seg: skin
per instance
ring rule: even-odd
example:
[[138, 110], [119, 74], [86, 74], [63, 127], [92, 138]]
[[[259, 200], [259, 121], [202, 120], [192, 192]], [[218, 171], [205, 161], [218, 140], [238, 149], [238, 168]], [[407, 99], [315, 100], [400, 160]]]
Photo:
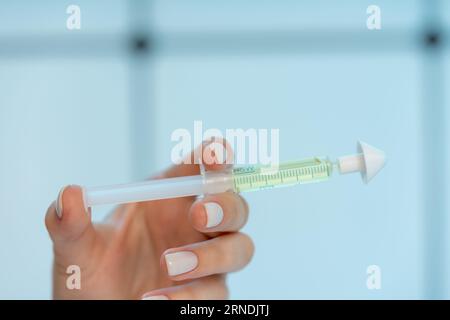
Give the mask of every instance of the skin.
[[[254, 251], [253, 243], [247, 235], [239, 232], [248, 219], [248, 205], [240, 195], [231, 192], [207, 196], [201, 199], [190, 197], [129, 204], [118, 206], [106, 220], [98, 224], [92, 224], [90, 210], [86, 211], [83, 204], [81, 187], [71, 185], [63, 189], [55, 202], [50, 205], [45, 218], [46, 227], [53, 242], [54, 256], [53, 279], [53, 294], [55, 299], [138, 299], [151, 296], [162, 296], [169, 299], [227, 299], [228, 293], [225, 278], [226, 273], [240, 270], [250, 262]], [[177, 276], [168, 276], [164, 255], [177, 251], [190, 251], [198, 256], [198, 265], [194, 270]], [[206, 215], [204, 203], [214, 202], [220, 205], [223, 210], [223, 221], [214, 228], [206, 228]], [[157, 178], [165, 178], [199, 174], [199, 166], [183, 164], [169, 169]], [[69, 265], [78, 265], [81, 269], [81, 290], [68, 290], [65, 283], [70, 275], [66, 272]], [[205, 164], [205, 170], [222, 170], [226, 167], [215, 160], [213, 164]], [[208, 154], [214, 158], [214, 150]], [[62, 217], [57, 216], [57, 207]], [[190, 154], [192, 160], [195, 153]], [[209, 148], [206, 142], [204, 148]], [[205, 163], [211, 163], [210, 159]]]

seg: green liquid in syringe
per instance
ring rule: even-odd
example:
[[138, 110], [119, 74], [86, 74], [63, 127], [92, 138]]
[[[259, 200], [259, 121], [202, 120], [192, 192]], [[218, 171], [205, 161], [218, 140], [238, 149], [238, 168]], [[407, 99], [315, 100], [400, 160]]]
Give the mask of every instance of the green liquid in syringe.
[[299, 184], [323, 181], [328, 179], [332, 173], [332, 164], [328, 159], [314, 158], [280, 164], [278, 167], [260, 166], [252, 166], [233, 169], [233, 177], [234, 187], [236, 192], [243, 192], [254, 191], [269, 188]]

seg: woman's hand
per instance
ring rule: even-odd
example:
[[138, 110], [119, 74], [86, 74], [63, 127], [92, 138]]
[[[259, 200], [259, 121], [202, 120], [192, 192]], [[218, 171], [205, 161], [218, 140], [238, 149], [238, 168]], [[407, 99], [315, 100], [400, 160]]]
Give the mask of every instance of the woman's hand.
[[[245, 201], [240, 195], [233, 193], [210, 195], [198, 200], [192, 197], [128, 204], [117, 207], [107, 220], [99, 224], [91, 224], [91, 212], [84, 210], [81, 187], [69, 186], [61, 191], [57, 200], [48, 209], [45, 220], [54, 248], [53, 293], [55, 299], [163, 299], [225, 299], [228, 295], [224, 274], [243, 268], [251, 259], [254, 249], [252, 242], [248, 236], [239, 232], [246, 222], [248, 215], [248, 207]], [[164, 178], [199, 174], [199, 166], [183, 164], [171, 168], [158, 178]], [[65, 285], [69, 276], [66, 269], [72, 265], [80, 266], [81, 272], [81, 289], [70, 289]], [[215, 163], [211, 165], [205, 164], [206, 170], [223, 170], [225, 165]]]

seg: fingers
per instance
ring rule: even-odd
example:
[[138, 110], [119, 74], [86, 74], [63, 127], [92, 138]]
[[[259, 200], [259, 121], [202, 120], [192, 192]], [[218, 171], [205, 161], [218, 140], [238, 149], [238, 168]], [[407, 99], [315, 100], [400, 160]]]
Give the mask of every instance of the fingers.
[[[197, 201], [190, 207], [189, 216], [191, 224], [198, 231], [217, 237], [206, 241], [168, 250], [161, 256], [161, 264], [172, 280], [177, 281], [204, 277], [236, 271], [247, 265], [253, 256], [254, 248], [253, 244], [249, 237], [241, 233], [233, 233], [217, 236], [221, 232], [235, 232], [242, 228], [248, 220], [249, 209], [245, 200], [238, 194], [229, 192], [221, 194], [209, 195]], [[224, 170], [232, 164], [232, 151], [230, 145], [222, 139], [205, 142], [192, 152], [183, 162], [192, 164], [181, 164], [173, 167], [166, 171], [162, 177], [166, 178], [170, 177], [199, 174], [201, 168], [193, 162], [199, 159], [199, 149], [204, 151], [200, 153], [201, 161], [207, 171]]]
[[163, 173], [162, 177], [167, 178], [181, 176], [198, 175], [200, 171], [199, 163], [203, 164], [206, 171], [218, 171], [223, 170], [231, 165], [233, 161], [233, 152], [231, 147], [225, 139], [219, 137], [215, 137], [205, 141], [183, 159], [180, 164], [173, 166]]
[[254, 246], [251, 240], [247, 235], [240, 233], [230, 233], [205, 241], [177, 248], [167, 250], [162, 256], [161, 263], [163, 268], [165, 268], [170, 278], [175, 281], [204, 277], [209, 275], [226, 273], [236, 271], [242, 268], [250, 262], [254, 252]]
[[74, 252], [86, 252], [91, 246], [95, 233], [93, 226], [91, 222], [90, 212], [85, 209], [84, 204], [82, 190], [79, 186], [67, 186], [61, 190], [56, 201], [51, 204], [46, 213], [45, 222], [47, 229], [54, 244], [55, 249], [65, 255], [69, 255]]
[[209, 195], [196, 201], [191, 207], [189, 214], [189, 216], [192, 226], [199, 231], [204, 233], [219, 232], [228, 232], [237, 231], [243, 227], [248, 220], [249, 208], [247, 202], [238, 194], [230, 192], [221, 194]]
[[219, 300], [227, 299], [229, 295], [224, 276], [220, 275], [216, 275], [196, 280], [182, 285], [150, 291], [143, 295], [143, 300]]

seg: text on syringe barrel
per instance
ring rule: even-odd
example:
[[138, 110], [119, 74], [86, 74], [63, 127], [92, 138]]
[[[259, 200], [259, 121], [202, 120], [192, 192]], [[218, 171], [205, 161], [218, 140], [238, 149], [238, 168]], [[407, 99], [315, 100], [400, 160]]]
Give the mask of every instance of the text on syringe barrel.
[[233, 176], [234, 188], [236, 192], [244, 192], [297, 184], [317, 182], [326, 180], [331, 176], [332, 170], [332, 165], [330, 161], [326, 159], [316, 158], [311, 158], [298, 161], [280, 164], [279, 166], [273, 166], [269, 167], [263, 166], [253, 166], [233, 169]]

